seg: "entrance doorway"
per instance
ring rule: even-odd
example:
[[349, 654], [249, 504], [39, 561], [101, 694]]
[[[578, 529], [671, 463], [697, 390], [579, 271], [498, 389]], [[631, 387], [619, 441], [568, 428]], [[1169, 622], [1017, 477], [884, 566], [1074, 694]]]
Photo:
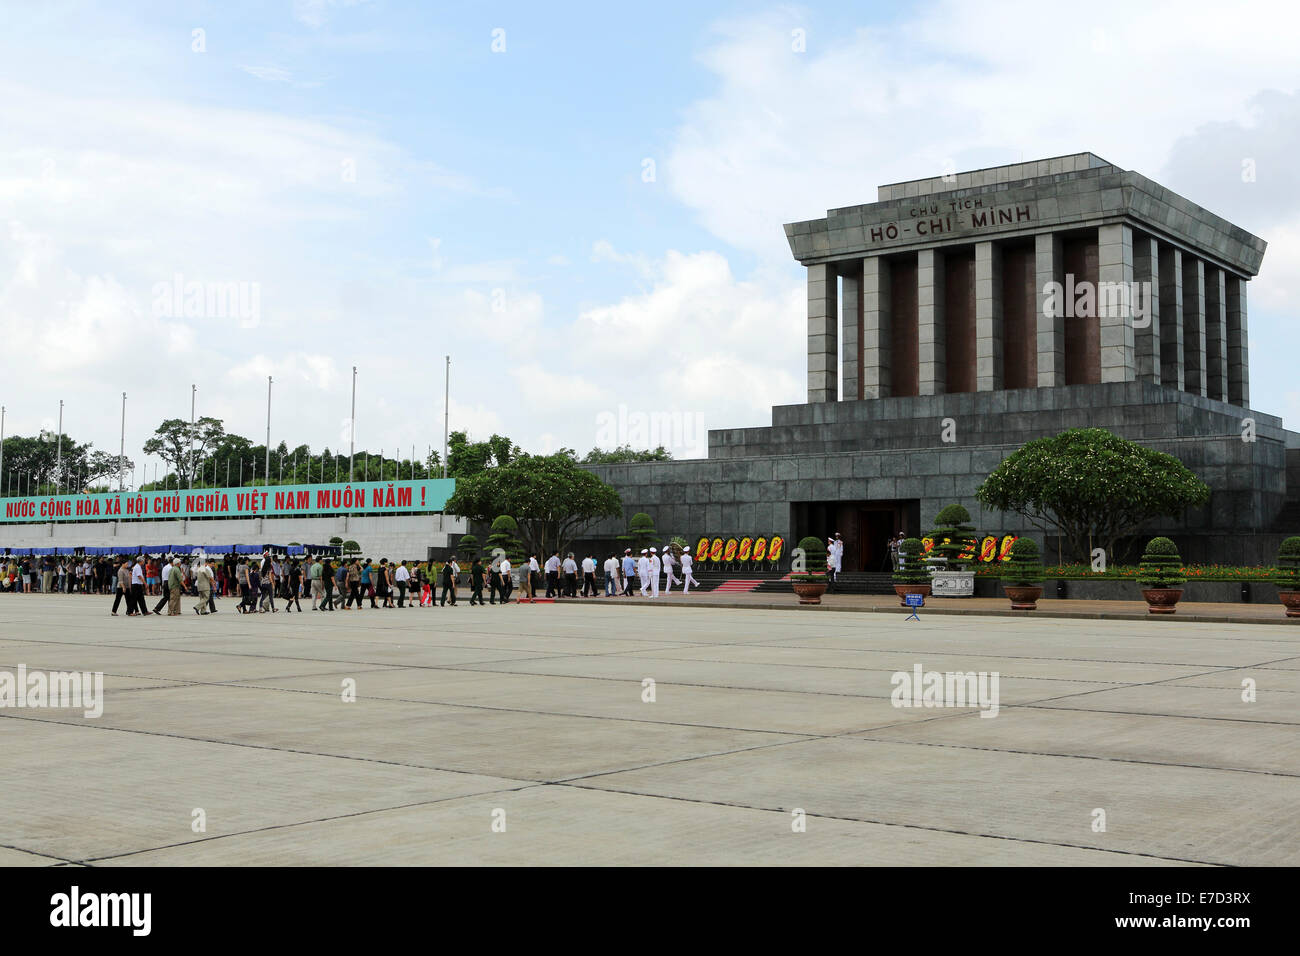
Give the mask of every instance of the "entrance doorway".
[[814, 536], [824, 541], [839, 532], [844, 543], [843, 572], [875, 572], [891, 570], [888, 546], [890, 539], [900, 531], [912, 536], [919, 535], [920, 512], [918, 500], [792, 502], [793, 545], [806, 536]]

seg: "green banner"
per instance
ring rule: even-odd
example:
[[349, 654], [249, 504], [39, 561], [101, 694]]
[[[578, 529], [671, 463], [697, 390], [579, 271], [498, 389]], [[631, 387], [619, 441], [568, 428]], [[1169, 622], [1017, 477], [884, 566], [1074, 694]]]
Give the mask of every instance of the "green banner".
[[455, 479], [419, 480], [181, 490], [3, 498], [3, 523], [25, 522], [170, 519], [204, 517], [240, 518], [330, 515], [335, 514], [368, 515], [383, 513], [421, 513], [442, 511], [455, 486]]

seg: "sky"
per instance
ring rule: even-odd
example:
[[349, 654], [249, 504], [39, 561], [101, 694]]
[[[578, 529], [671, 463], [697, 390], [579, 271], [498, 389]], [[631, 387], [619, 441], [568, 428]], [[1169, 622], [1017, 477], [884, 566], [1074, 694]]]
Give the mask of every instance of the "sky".
[[1293, 4], [1091, 2], [1071, 19], [1038, 2], [770, 5], [758, 3], [407, 3], [355, 0], [98, 4], [1, 0], [0, 27], [0, 395], [7, 436], [54, 428], [63, 399], [65, 434], [115, 452], [126, 391], [126, 455], [147, 465], [140, 448], [161, 421], [197, 411], [260, 443], [266, 434], [267, 375], [272, 376], [271, 441], [347, 450], [353, 365], [356, 369], [356, 446], [422, 456], [443, 443], [445, 356], [451, 355], [449, 425], [477, 439], [504, 433], [529, 452], [663, 443], [679, 458], [705, 455], [708, 429], [770, 425], [770, 407], [806, 399], [805, 272], [791, 257], [781, 224], [876, 199], [877, 184], [1088, 150], [1149, 177], [1268, 241], [1261, 273], [1249, 286], [1252, 406], [1300, 429], [1300, 379], [1293, 368], [1300, 262], [1300, 59], [1293, 50], [1300, 14]]

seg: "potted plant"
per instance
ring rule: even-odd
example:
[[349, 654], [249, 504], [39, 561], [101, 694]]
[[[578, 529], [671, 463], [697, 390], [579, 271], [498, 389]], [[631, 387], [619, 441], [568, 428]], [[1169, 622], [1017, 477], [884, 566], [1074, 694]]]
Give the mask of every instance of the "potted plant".
[[934, 542], [929, 559], [940, 566], [931, 575], [932, 594], [937, 597], [973, 597], [975, 586], [975, 572], [968, 570], [968, 564], [974, 557], [977, 544], [974, 527], [970, 524], [970, 514], [962, 505], [955, 503], [942, 508], [935, 517], [935, 529], [928, 535]]
[[1277, 558], [1277, 571], [1275, 579], [1279, 598], [1286, 608], [1286, 616], [1294, 618], [1300, 617], [1300, 536], [1293, 536], [1284, 540], [1280, 546]]
[[893, 574], [894, 589], [900, 600], [900, 606], [906, 607], [906, 595], [911, 594], [929, 595], [931, 591], [930, 576], [924, 565], [924, 548], [920, 538], [906, 538], [899, 547], [898, 569]]
[[1017, 539], [1011, 547], [1010, 558], [1004, 565], [1002, 576], [1004, 589], [1011, 603], [1011, 608], [1017, 610], [1035, 610], [1037, 601], [1044, 593], [1041, 585], [1044, 575], [1038, 546], [1032, 539], [1022, 537]]
[[1155, 537], [1147, 544], [1139, 566], [1138, 582], [1148, 606], [1149, 612], [1153, 614], [1175, 614], [1177, 601], [1181, 598], [1186, 580], [1182, 573], [1182, 561], [1175, 543], [1167, 537]]
[[827, 552], [824, 544], [819, 538], [810, 536], [802, 539], [797, 547], [803, 551], [807, 570], [791, 572], [792, 589], [799, 597], [799, 604], [820, 604], [822, 594], [826, 591], [828, 584], [826, 559]]

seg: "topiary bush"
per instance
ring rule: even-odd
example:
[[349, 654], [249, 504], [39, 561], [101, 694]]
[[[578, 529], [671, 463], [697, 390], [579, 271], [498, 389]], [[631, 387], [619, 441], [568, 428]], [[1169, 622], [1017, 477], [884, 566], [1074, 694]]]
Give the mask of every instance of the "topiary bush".
[[1147, 545], [1139, 565], [1138, 584], [1145, 589], [1174, 589], [1182, 587], [1187, 581], [1182, 572], [1182, 561], [1176, 545], [1171, 539], [1162, 536], [1153, 538]]
[[1275, 581], [1279, 591], [1300, 591], [1300, 536], [1292, 536], [1284, 540], [1279, 549], [1277, 559], [1277, 570]]
[[1026, 587], [1038, 585], [1044, 580], [1044, 573], [1038, 546], [1032, 539], [1021, 537], [1014, 542], [1011, 548], [1009, 560], [1004, 564], [1001, 575], [1004, 584], [1015, 587]]
[[461, 537], [454, 550], [457, 555], [470, 561], [479, 553], [479, 542], [475, 535], [466, 533]]
[[[960, 504], [954, 503], [942, 508], [934, 518], [935, 528], [928, 535], [934, 542], [931, 555], [945, 559], [945, 568], [951, 570], [964, 570], [975, 555], [978, 542], [973, 525], [969, 524], [971, 517], [967, 509]], [[964, 554], [971, 555], [963, 559]]]
[[804, 552], [807, 570], [803, 572], [797, 572], [792, 575], [793, 580], [825, 580], [827, 576], [827, 552], [825, 544], [818, 537], [808, 536], [799, 541], [798, 546]]
[[930, 576], [924, 565], [924, 547], [920, 539], [912, 537], [904, 540], [899, 548], [900, 565], [899, 569], [893, 573], [893, 580], [895, 584], [906, 585], [924, 585], [930, 583]]

